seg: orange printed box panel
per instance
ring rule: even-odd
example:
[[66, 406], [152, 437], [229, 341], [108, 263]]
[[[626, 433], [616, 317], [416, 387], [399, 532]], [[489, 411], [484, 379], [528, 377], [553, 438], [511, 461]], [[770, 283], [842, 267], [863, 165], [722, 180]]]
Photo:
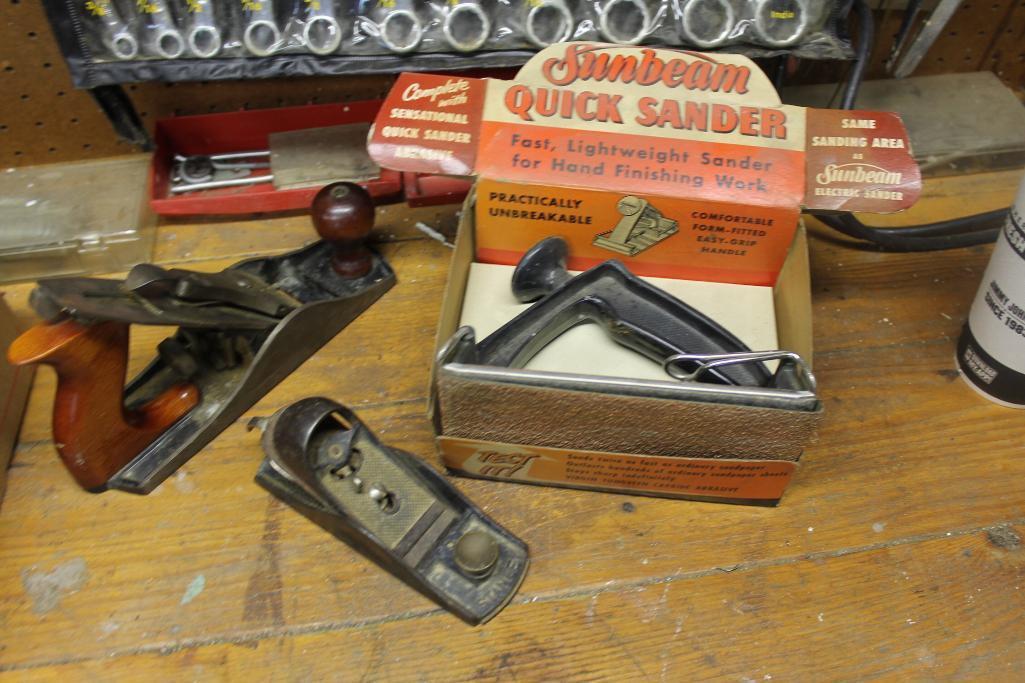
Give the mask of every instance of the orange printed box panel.
[[624, 132], [570, 131], [564, 128], [516, 123], [485, 121], [482, 125], [478, 173], [483, 178], [549, 184], [630, 193], [640, 192], [713, 201], [766, 206], [799, 205], [804, 191], [804, 156], [802, 151], [697, 140], [684, 144], [678, 139]]
[[555, 233], [567, 239], [570, 247], [570, 270], [585, 270], [613, 257], [625, 260], [637, 275], [767, 286], [773, 285], [796, 230], [799, 209], [794, 205], [772, 207], [726, 204], [645, 193], [612, 192], [485, 180], [478, 181], [476, 197], [476, 261], [515, 266], [523, 252], [542, 239]]
[[806, 137], [806, 186], [803, 203], [804, 207], [822, 210], [855, 211], [889, 213], [903, 210], [917, 201], [921, 191], [921, 173], [912, 156], [906, 130], [899, 116], [894, 113], [863, 111], [821, 110], [808, 110]]
[[546, 484], [657, 495], [774, 504], [781, 498], [798, 465], [792, 461], [695, 458], [628, 454], [552, 448], [471, 440], [441, 436], [436, 439], [438, 448], [447, 467], [467, 475], [512, 482]]
[[[820, 110], [784, 105], [764, 72], [745, 56], [580, 42], [552, 45], [532, 57], [511, 80], [477, 79], [426, 74], [402, 74], [386, 99], [367, 143], [370, 154], [382, 167], [430, 173], [477, 175], [486, 191], [477, 207], [478, 261], [513, 264], [538, 238], [558, 234], [567, 238], [580, 267], [611, 257], [621, 258], [636, 274], [772, 285], [795, 230], [800, 208], [892, 212], [911, 206], [920, 192], [920, 179], [900, 117], [884, 112]], [[576, 208], [560, 204], [519, 206], [489, 198], [493, 192], [538, 197], [529, 201], [568, 202], [570, 194], [583, 200]], [[694, 216], [698, 204], [719, 218], [710, 221]]]

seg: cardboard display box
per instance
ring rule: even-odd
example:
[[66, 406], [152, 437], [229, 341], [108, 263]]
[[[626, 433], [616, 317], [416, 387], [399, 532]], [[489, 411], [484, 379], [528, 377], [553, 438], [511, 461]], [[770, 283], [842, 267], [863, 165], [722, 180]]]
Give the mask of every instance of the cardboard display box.
[[[430, 409], [442, 458], [452, 471], [475, 477], [662, 496], [774, 505], [778, 502], [822, 413], [811, 376], [790, 389], [756, 388], [681, 381], [634, 368], [603, 348], [612, 344], [596, 332], [573, 348], [568, 331], [523, 367], [496, 367], [472, 363], [474, 341], [518, 311], [506, 278], [484, 270], [514, 265], [540, 238], [559, 234], [569, 245], [568, 268], [581, 271], [616, 257], [636, 275], [680, 280], [668, 288], [715, 320], [731, 320], [730, 330], [761, 351], [778, 346], [811, 361], [811, 310], [806, 238], [799, 224], [800, 207], [883, 212], [901, 210], [916, 200], [921, 183], [900, 118], [888, 113], [822, 111], [782, 105], [766, 76], [750, 60], [738, 56], [572, 42], [541, 50], [510, 82], [404, 73], [385, 101], [367, 143], [372, 157], [383, 167], [404, 171], [476, 175], [479, 181], [464, 210], [440, 321]], [[688, 292], [726, 287], [697, 306]], [[767, 320], [760, 337], [744, 318]], [[728, 287], [762, 288], [750, 297]], [[477, 335], [459, 326], [467, 321], [483, 328]]]
[[[445, 346], [460, 327], [475, 246], [473, 210], [464, 210], [439, 321], [436, 364], [433, 368], [430, 411], [440, 452], [447, 467], [460, 474], [482, 478], [672, 497], [770, 505], [777, 503], [792, 476], [804, 445], [812, 436], [822, 411], [817, 404], [810, 411], [726, 406], [715, 401], [664, 397], [665, 391], [679, 388], [677, 381], [629, 378], [617, 392], [554, 387], [556, 373], [530, 370], [509, 370], [444, 363]], [[771, 294], [771, 315], [780, 347], [796, 351], [810, 364], [812, 353], [810, 286], [806, 241], [803, 230], [798, 233]], [[540, 377], [541, 382], [532, 386], [518, 383], [516, 375]]]

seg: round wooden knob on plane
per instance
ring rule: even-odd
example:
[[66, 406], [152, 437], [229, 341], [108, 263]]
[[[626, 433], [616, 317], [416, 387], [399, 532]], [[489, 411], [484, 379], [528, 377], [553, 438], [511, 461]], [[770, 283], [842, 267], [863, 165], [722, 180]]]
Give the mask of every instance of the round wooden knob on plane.
[[367, 191], [358, 185], [346, 182], [338, 182], [326, 186], [319, 191], [312, 202], [312, 219], [316, 230], [322, 239], [333, 244], [332, 268], [340, 276], [346, 278], [361, 277], [369, 272], [373, 263], [373, 255], [366, 245], [366, 241], [373, 227], [375, 218], [373, 201]]

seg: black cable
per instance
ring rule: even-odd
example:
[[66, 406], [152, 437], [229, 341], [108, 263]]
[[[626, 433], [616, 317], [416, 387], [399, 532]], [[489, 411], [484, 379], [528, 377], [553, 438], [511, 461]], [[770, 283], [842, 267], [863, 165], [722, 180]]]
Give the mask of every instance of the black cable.
[[858, 37], [856, 48], [855, 63], [850, 75], [841, 104], [839, 108], [849, 110], [854, 108], [858, 92], [863, 81], [870, 59], [875, 37], [875, 30], [872, 12], [865, 0], [855, 0], [852, 4], [852, 13], [857, 16], [859, 22]]
[[985, 244], [994, 241], [998, 236], [1009, 209], [1000, 209], [978, 215], [959, 218], [954, 220], [904, 228], [880, 228], [866, 225], [852, 214], [842, 214], [812, 213], [819, 221], [842, 234], [869, 242], [873, 248], [883, 251], [900, 252], [915, 252], [951, 249]]
[[[993, 242], [999, 234], [1009, 210], [1004, 208], [972, 216], [968, 216], [934, 223], [898, 228], [882, 228], [866, 225], [852, 214], [810, 211], [810, 213], [827, 226], [845, 235], [871, 243], [871, 247], [881, 251], [904, 252], [919, 252], [960, 248]], [[853, 108], [869, 62], [874, 41], [874, 18], [866, 0], [853, 0], [850, 11], [857, 16], [858, 24], [855, 64], [851, 71], [840, 108], [848, 110]], [[902, 32], [908, 30], [902, 25]]]
[[788, 59], [788, 55], [784, 54], [778, 58], [775, 67], [773, 78], [773, 85], [777, 92], [781, 91], [785, 83]]

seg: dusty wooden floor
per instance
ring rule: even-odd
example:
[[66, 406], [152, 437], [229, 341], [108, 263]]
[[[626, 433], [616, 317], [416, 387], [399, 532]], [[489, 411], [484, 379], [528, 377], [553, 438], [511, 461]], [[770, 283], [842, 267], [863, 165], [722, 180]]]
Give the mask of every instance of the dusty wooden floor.
[[[656, 679], [745, 681], [898, 678], [1015, 679], [1025, 665], [1025, 548], [1025, 415], [983, 402], [955, 376], [953, 346], [988, 257], [988, 248], [916, 255], [883, 255], [842, 248], [812, 229], [816, 367], [828, 417], [779, 509], [693, 503], [458, 479], [455, 483], [532, 547], [532, 569], [514, 603], [484, 628], [471, 629], [368, 563], [251, 483], [262, 452], [241, 419], [148, 498], [114, 492], [92, 496], [76, 488], [54, 455], [48, 427], [54, 380], [49, 369], [39, 373], [0, 516], [0, 669], [20, 679], [467, 680]], [[450, 250], [413, 230], [414, 221], [449, 224], [454, 211], [389, 209], [380, 212], [378, 236], [401, 281], [396, 288], [257, 405], [247, 416], [262, 415], [305, 395], [324, 394], [351, 404], [386, 440], [436, 462], [423, 409], [433, 331]], [[312, 236], [303, 217], [196, 225], [169, 223], [160, 229], [156, 261], [214, 270], [243, 257], [294, 248]], [[921, 204], [903, 220], [929, 220], [1008, 204], [1021, 174], [1003, 173], [931, 182]], [[136, 365], [150, 354], [156, 333], [143, 331], [132, 341]], [[26, 320], [28, 286], [13, 286], [8, 294]]]

